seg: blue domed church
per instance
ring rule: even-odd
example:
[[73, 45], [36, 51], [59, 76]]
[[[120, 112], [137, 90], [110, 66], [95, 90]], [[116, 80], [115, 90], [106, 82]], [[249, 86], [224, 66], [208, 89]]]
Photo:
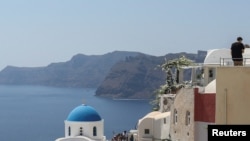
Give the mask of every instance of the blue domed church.
[[64, 123], [65, 123], [65, 137], [56, 139], [55, 141], [106, 141], [106, 136], [104, 136], [104, 121], [98, 113], [94, 108], [88, 105], [83, 104], [79, 106], [78, 106], [71, 111], [68, 116]]

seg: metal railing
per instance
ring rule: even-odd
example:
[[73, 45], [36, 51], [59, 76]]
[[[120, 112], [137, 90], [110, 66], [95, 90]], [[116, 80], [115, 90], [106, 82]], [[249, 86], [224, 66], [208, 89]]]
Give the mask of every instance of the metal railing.
[[[220, 66], [234, 66], [234, 62], [233, 62], [232, 58], [220, 58]], [[250, 58], [243, 58], [243, 66], [250, 66]], [[240, 59], [238, 58], [233, 58], [236, 59]]]

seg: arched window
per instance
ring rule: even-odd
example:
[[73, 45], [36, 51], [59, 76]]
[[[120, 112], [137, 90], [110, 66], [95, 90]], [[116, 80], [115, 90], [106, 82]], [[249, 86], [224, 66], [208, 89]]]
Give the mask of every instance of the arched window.
[[177, 124], [177, 111], [178, 110], [174, 109], [174, 113], [173, 122], [175, 124]]
[[190, 117], [190, 111], [186, 111], [186, 122], [185, 120], [186, 125], [190, 125], [191, 120]]
[[69, 125], [68, 130], [68, 136], [71, 136], [71, 127]]
[[97, 130], [95, 126], [93, 128], [93, 136], [97, 136]]

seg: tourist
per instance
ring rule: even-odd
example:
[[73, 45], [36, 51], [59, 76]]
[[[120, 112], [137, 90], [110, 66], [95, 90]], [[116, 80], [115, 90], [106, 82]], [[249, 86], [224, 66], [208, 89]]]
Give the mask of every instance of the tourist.
[[244, 52], [245, 47], [243, 43], [242, 44], [243, 39], [242, 37], [238, 37], [236, 42], [232, 43], [231, 48], [231, 53], [232, 59], [234, 63], [234, 66], [243, 66], [243, 55], [242, 55]]

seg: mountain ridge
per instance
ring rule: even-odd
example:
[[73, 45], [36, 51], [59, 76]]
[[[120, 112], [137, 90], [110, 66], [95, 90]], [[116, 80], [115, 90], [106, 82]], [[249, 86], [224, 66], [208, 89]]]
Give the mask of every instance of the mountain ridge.
[[102, 55], [89, 55], [78, 54], [73, 56], [69, 61], [56, 63], [52, 63], [44, 67], [22, 67], [8, 66], [0, 72], [0, 84], [15, 85], [40, 85], [62, 87], [77, 87], [94, 88], [98, 87], [98, 86], [110, 69], [114, 64], [128, 56], [135, 56], [139, 54], [139, 52], [116, 51]]
[[164, 83], [165, 79], [165, 74], [161, 70], [157, 70], [155, 66], [162, 64], [166, 58], [169, 59], [174, 59], [180, 57], [180, 55], [184, 55], [189, 58], [198, 62], [203, 62], [206, 54], [204, 51], [198, 51], [198, 54], [181, 52], [183, 53], [170, 53], [160, 57], [145, 54], [138, 52], [116, 51], [101, 55], [92, 55], [76, 54], [68, 61], [64, 62], [52, 63], [44, 67], [22, 67], [8, 66], [1, 71], [0, 72], [0, 84], [7, 85], [37, 85], [59, 87], [89, 88], [96, 88], [96, 96], [111, 98], [121, 98], [146, 99], [151, 98], [154, 90]]

